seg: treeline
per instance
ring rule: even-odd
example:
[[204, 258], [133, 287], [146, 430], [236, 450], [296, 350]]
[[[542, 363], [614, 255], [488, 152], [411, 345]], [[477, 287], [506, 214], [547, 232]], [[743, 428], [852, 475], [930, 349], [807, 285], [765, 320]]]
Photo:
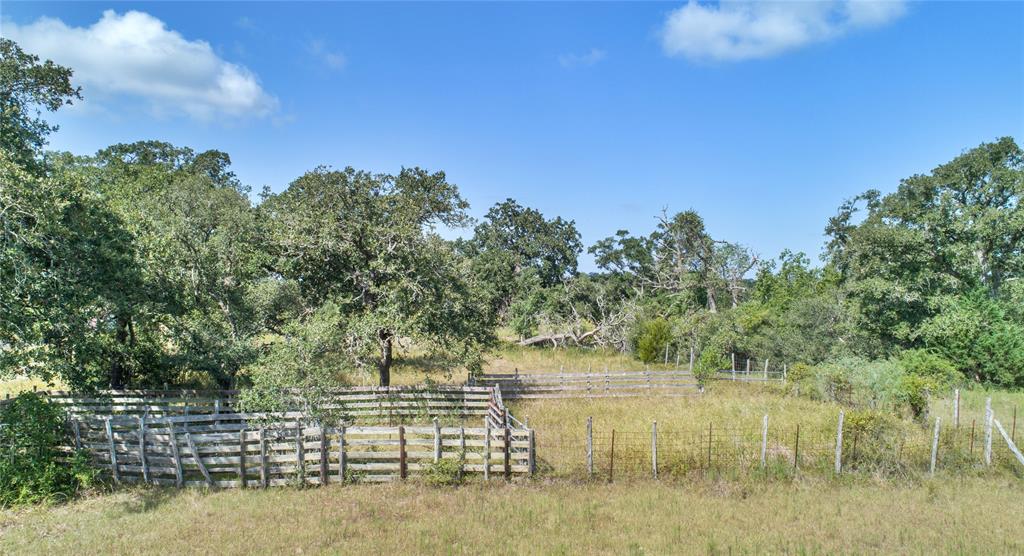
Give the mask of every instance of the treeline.
[[[743, 245], [711, 237], [696, 211], [661, 215], [656, 227], [638, 234], [623, 230], [588, 247], [600, 271], [581, 274], [576, 263], [585, 248], [573, 221], [548, 217], [511, 199], [493, 206], [478, 223], [467, 216], [468, 204], [444, 173], [406, 167], [393, 174], [320, 167], [303, 174], [280, 193], [263, 190], [257, 197], [232, 173], [229, 155], [152, 141], [114, 145], [88, 157], [45, 151], [47, 136], [55, 130], [41, 116], [81, 98], [69, 70], [25, 53], [12, 41], [0, 40], [2, 152], [0, 156], [0, 373], [59, 379], [72, 387], [250, 386], [270, 397], [279, 386], [319, 387], [366, 373], [387, 385], [397, 356], [436, 368], [477, 370], [502, 333], [537, 349], [570, 345], [629, 351], [645, 361], [692, 349], [710, 366], [728, 352], [810, 365], [855, 359], [911, 361], [929, 373], [953, 371], [956, 380], [1024, 387], [1024, 155], [1011, 137], [980, 145], [930, 172], [903, 180], [891, 195], [871, 190], [843, 204], [827, 225], [828, 242], [821, 266], [794, 252], [767, 261]], [[435, 233], [438, 227], [473, 227], [471, 237], [449, 242]]]

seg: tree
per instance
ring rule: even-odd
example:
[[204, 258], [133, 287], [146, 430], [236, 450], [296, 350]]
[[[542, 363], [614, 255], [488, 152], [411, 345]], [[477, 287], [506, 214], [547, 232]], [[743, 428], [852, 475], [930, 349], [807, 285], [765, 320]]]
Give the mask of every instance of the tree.
[[719, 287], [718, 276], [716, 272], [715, 241], [706, 233], [703, 219], [693, 210], [675, 214], [671, 219], [664, 213], [660, 219], [657, 230], [651, 235], [656, 263], [656, 288], [665, 291], [671, 296], [688, 296], [692, 299], [704, 299], [708, 312], [717, 313], [717, 302], [716, 291]]
[[458, 256], [452, 245], [431, 232], [435, 225], [459, 226], [467, 222], [465, 210], [468, 206], [442, 172], [430, 173], [418, 168], [404, 169], [397, 175], [373, 174], [348, 168], [340, 171], [320, 167], [295, 180], [285, 192], [267, 197], [260, 209], [272, 226], [271, 250], [275, 272], [298, 284], [307, 313], [329, 301], [338, 305], [350, 360], [356, 368], [376, 368], [381, 386], [389, 385], [395, 344], [408, 338], [430, 354], [475, 369], [480, 367], [482, 350], [493, 341], [492, 327], [479, 286], [469, 278], [468, 261]]
[[0, 37], [0, 147], [7, 155], [10, 162], [36, 174], [41, 173], [44, 169], [39, 159], [49, 134], [57, 130], [57, 126], [49, 124], [39, 116], [42, 110], [54, 111], [81, 98], [80, 89], [71, 84], [72, 70], [49, 61], [41, 63], [38, 57], [25, 52], [13, 41]]
[[[1003, 308], [1024, 272], [1024, 154], [1010, 137], [979, 146], [934, 169], [930, 174], [913, 176], [902, 181], [896, 192], [884, 196], [873, 190], [844, 203], [825, 231], [829, 234], [828, 261], [839, 273], [841, 285], [861, 311], [865, 328], [880, 340], [888, 354], [904, 348], [931, 348], [957, 364], [961, 370], [981, 380], [1012, 384], [1019, 371], [1008, 374], [1005, 370], [982, 370], [981, 362], [997, 354], [991, 350], [998, 344], [980, 340], [998, 332], [1000, 354], [1014, 360], [1017, 346], [1024, 342], [1024, 332], [1015, 310]], [[968, 331], [951, 332], [964, 327], [972, 328], [970, 348], [960, 345]], [[854, 218], [862, 204], [868, 214], [856, 225]], [[980, 328], [967, 325], [980, 319], [986, 322]]]
[[255, 283], [266, 276], [265, 232], [248, 197], [248, 191], [230, 171], [230, 156], [218, 151], [198, 152], [157, 141], [112, 145], [87, 162], [99, 190], [103, 191], [110, 205], [129, 225], [139, 256], [137, 264], [145, 280], [117, 310], [117, 321], [163, 346], [145, 374], [126, 375], [119, 361], [112, 361], [112, 383], [198, 382], [230, 387], [238, 371], [255, 357], [252, 340], [264, 331], [263, 323], [256, 315], [251, 293]]
[[11, 41], [0, 38], [0, 234], [0, 325], [0, 367], [5, 374], [18, 373], [41, 377], [48, 381], [59, 378], [75, 390], [102, 384], [101, 362], [117, 356], [107, 334], [115, 325], [105, 318], [107, 308], [118, 303], [123, 291], [129, 290], [138, 282], [131, 242], [120, 220], [89, 185], [85, 175], [72, 168], [51, 165], [44, 158], [42, 150], [49, 133], [56, 129], [40, 118], [41, 108], [52, 111], [80, 97], [78, 89], [70, 84], [71, 71], [48, 61], [40, 65], [38, 57], [25, 53]]
[[574, 223], [561, 218], [547, 219], [537, 210], [521, 206], [511, 198], [493, 206], [475, 229], [473, 239], [464, 246], [474, 260], [475, 273], [490, 287], [493, 309], [500, 314], [505, 312], [517, 296], [531, 296], [528, 286], [532, 279], [524, 276], [533, 275], [540, 288], [550, 288], [575, 275], [577, 271], [577, 258], [583, 247]]

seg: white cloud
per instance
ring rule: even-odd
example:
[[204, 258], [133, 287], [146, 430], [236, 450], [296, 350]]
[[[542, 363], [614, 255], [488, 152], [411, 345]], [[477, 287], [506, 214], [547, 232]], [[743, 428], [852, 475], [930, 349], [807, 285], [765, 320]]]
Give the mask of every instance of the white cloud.
[[904, 1], [842, 0], [811, 2], [764, 2], [724, 1], [716, 5], [700, 4], [692, 0], [684, 6], [671, 12], [668, 16], [661, 33], [663, 50], [670, 56], [681, 56], [694, 60], [732, 61], [770, 57], [813, 43], [833, 39], [854, 30], [882, 26], [902, 16], [905, 12]]
[[347, 63], [347, 59], [342, 52], [334, 51], [329, 49], [325, 41], [317, 39], [309, 42], [308, 50], [311, 55], [332, 70], [341, 70]]
[[564, 54], [559, 56], [559, 63], [566, 68], [578, 66], [592, 66], [603, 60], [606, 56], [606, 51], [599, 49], [593, 48], [585, 54]]
[[8, 22], [4, 23], [4, 34], [27, 51], [74, 69], [74, 82], [82, 85], [84, 95], [90, 100], [118, 95], [130, 95], [142, 98], [158, 113], [183, 113], [204, 120], [220, 117], [264, 116], [276, 111], [278, 100], [263, 90], [256, 75], [246, 68], [221, 59], [206, 41], [189, 41], [178, 32], [168, 29], [162, 21], [146, 13], [131, 10], [122, 15], [108, 9], [100, 20], [88, 27], [70, 27], [58, 19], [43, 17], [33, 23], [21, 26]]

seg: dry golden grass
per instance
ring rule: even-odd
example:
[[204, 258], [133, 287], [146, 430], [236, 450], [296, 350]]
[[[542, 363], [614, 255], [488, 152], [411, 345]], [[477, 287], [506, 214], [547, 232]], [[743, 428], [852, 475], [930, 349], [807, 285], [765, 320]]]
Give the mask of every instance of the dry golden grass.
[[455, 489], [437, 489], [414, 483], [371, 486], [331, 486], [323, 489], [213, 492], [148, 489], [129, 490], [50, 508], [39, 507], [0, 514], [0, 552], [11, 554], [230, 554], [335, 553], [388, 554], [502, 554], [831, 553], [1021, 553], [1024, 549], [1024, 531], [1019, 510], [1024, 491], [1019, 480], [998, 481], [973, 479], [936, 481], [914, 486], [888, 484], [825, 482], [766, 483], [700, 482], [668, 485], [653, 482], [557, 484], [475, 484]]

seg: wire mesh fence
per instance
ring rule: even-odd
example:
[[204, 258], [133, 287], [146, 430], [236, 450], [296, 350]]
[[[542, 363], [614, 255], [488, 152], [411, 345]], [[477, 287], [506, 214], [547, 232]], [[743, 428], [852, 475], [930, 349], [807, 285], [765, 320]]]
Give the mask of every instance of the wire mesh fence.
[[709, 423], [703, 426], [675, 427], [661, 422], [645, 430], [592, 427], [588, 435], [586, 423], [580, 424], [578, 433], [536, 432], [538, 471], [555, 476], [609, 479], [683, 477], [696, 474], [735, 475], [770, 472], [776, 474], [816, 473], [820, 474], [853, 473], [897, 477], [929, 474], [933, 472], [949, 474], [1003, 470], [1024, 478], [1024, 466], [997, 431], [992, 432], [990, 465], [985, 463], [985, 427], [940, 427], [936, 438], [934, 423], [884, 428], [847, 421], [839, 441], [838, 419], [829, 426], [810, 426], [797, 423], [769, 424], [766, 429], [761, 422], [738, 424]]

